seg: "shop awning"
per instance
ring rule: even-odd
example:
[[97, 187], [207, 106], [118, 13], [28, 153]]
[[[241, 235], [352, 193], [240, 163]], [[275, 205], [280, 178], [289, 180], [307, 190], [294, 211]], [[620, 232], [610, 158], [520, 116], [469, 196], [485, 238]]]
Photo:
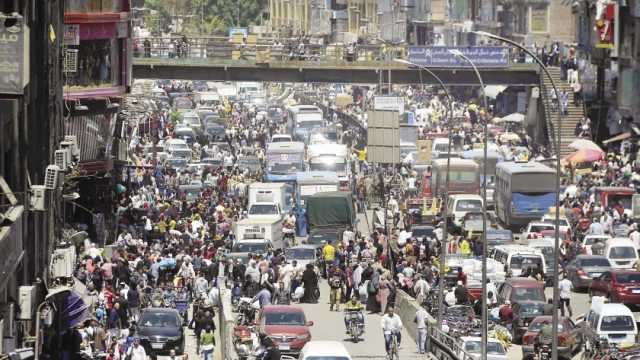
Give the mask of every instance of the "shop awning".
[[630, 133], [632, 132], [624, 132], [604, 141], [603, 140], [603, 144], [608, 144], [614, 142], [621, 141], [630, 138], [632, 134]]
[[89, 304], [83, 299], [83, 295], [76, 290], [74, 284], [74, 288], [63, 286], [50, 289], [46, 297], [47, 301], [53, 302], [64, 330], [74, 327], [88, 319], [90, 316]]

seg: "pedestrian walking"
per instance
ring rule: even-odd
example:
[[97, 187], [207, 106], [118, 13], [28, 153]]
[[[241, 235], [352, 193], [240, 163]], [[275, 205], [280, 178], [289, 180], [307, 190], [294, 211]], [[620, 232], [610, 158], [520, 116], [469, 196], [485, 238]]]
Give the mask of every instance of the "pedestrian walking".
[[426, 310], [421, 306], [420, 309], [416, 312], [414, 320], [416, 324], [417, 332], [416, 339], [418, 347], [418, 352], [424, 355], [427, 350], [427, 318], [428, 314]]
[[565, 272], [563, 279], [559, 282], [560, 298], [560, 305], [561, 315], [565, 317], [565, 306], [567, 309], [569, 317], [572, 317], [572, 309], [570, 304], [571, 296], [571, 291], [573, 287], [572, 282], [568, 278], [567, 274]]
[[211, 325], [207, 325], [206, 329], [200, 336], [200, 352], [202, 356], [202, 360], [213, 360], [213, 354], [215, 343], [215, 339], [213, 329]]

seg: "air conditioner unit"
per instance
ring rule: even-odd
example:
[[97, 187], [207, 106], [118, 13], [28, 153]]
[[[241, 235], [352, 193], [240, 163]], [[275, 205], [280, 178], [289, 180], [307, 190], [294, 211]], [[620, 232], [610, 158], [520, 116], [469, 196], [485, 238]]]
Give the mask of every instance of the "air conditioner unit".
[[18, 302], [20, 310], [18, 317], [19, 320], [32, 320], [33, 316], [35, 312], [36, 292], [36, 287], [32, 285], [30, 286], [20, 286], [19, 289]]
[[76, 157], [80, 157], [80, 149], [76, 135], [66, 135], [65, 138], [64, 142], [68, 142], [72, 143], [72, 155]]
[[52, 190], [57, 189], [58, 186], [61, 185], [59, 178], [62, 172], [59, 166], [55, 165], [50, 165], [46, 167], [45, 178], [45, 182], [44, 184], [45, 188]]
[[68, 148], [64, 148], [62, 149], [56, 150], [54, 155], [55, 165], [59, 167], [62, 171], [65, 171], [70, 167], [71, 163], [71, 150]]
[[51, 264], [50, 271], [52, 278], [69, 278], [73, 277], [74, 267], [76, 260], [75, 247], [70, 244], [65, 244], [68, 246], [64, 247], [56, 248], [51, 259]]
[[32, 185], [31, 188], [29, 200], [30, 210], [35, 211], [45, 211], [48, 197], [48, 190], [45, 185]]

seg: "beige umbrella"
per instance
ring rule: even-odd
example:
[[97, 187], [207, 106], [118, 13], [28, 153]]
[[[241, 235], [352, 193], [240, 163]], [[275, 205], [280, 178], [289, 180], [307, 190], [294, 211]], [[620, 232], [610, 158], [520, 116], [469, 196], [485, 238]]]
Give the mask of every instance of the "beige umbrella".
[[580, 138], [582, 139], [577, 139], [570, 143], [568, 146], [569, 147], [576, 150], [589, 149], [599, 151], [603, 152], [602, 151], [602, 149], [596, 144], [592, 141], [587, 139], [584, 139]]

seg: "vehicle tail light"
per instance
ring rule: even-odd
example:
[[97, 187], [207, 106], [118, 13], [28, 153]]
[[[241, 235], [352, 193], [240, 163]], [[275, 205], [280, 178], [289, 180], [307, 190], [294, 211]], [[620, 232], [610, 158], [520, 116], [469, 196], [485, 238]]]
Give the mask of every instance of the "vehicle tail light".
[[563, 333], [558, 335], [558, 345], [561, 346], [565, 346], [568, 339], [568, 335]]
[[535, 339], [536, 334], [533, 334], [528, 332], [523, 336], [523, 340], [522, 341], [523, 345], [528, 345], [532, 344], [534, 339]]
[[587, 274], [584, 270], [580, 269], [577, 270], [577, 275], [583, 278], [588, 278]]
[[616, 290], [620, 292], [626, 292], [627, 290], [626, 286], [621, 284], [614, 284], [613, 287]]

